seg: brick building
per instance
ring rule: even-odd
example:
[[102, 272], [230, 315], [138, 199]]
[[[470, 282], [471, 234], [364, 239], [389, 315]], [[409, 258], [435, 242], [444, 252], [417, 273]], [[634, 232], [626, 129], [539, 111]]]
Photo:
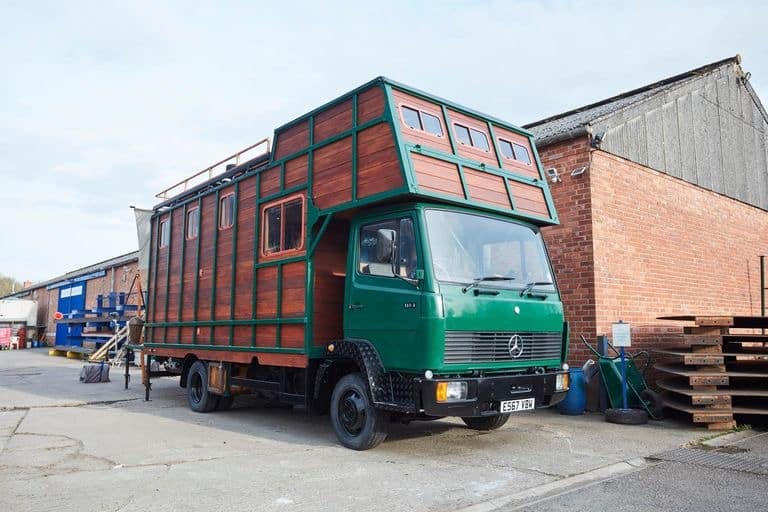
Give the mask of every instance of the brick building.
[[577, 335], [592, 339], [601, 334], [609, 334], [611, 322], [621, 319], [632, 323], [635, 345], [646, 348], [669, 342], [681, 327], [655, 318], [672, 314], [761, 314], [759, 255], [768, 255], [768, 116], [735, 56], [593, 104], [526, 125], [536, 136], [541, 160], [552, 182], [551, 191], [562, 224], [544, 230], [571, 326], [571, 364], [579, 364], [589, 357]]
[[[88, 266], [42, 282], [31, 284], [25, 283], [25, 288], [8, 296], [23, 299], [29, 299], [36, 300], [38, 304], [37, 316], [38, 338], [43, 337], [48, 345], [53, 345], [56, 332], [56, 325], [54, 321], [54, 314], [58, 311], [60, 292], [68, 287], [78, 286], [84, 294], [84, 304], [86, 309], [96, 308], [97, 295], [103, 295], [113, 292], [128, 292], [132, 284], [137, 270], [138, 260], [138, 250]], [[134, 299], [129, 302], [135, 304]]]

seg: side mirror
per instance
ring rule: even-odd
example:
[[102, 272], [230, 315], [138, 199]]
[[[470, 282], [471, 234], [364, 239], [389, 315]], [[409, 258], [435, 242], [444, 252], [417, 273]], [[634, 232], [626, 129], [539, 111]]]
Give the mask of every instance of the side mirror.
[[393, 252], [396, 236], [395, 230], [389, 229], [379, 229], [377, 232], [376, 257], [378, 263], [393, 263]]

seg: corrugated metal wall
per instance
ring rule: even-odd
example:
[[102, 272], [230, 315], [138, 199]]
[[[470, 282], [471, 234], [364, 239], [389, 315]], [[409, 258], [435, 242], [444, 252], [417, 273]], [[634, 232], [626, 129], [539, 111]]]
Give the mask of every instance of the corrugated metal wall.
[[733, 63], [702, 76], [692, 78], [672, 88], [591, 123], [590, 131], [594, 134], [605, 133], [600, 148], [606, 151], [756, 206], [768, 210], [768, 123], [740, 77], [740, 68]]

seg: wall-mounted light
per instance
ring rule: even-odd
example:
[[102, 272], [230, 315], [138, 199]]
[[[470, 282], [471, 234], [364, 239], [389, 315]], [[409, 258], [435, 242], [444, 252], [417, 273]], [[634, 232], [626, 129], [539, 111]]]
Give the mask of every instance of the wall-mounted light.
[[549, 168], [545, 171], [547, 175], [550, 178], [552, 183], [557, 183], [562, 181], [560, 176], [556, 168]]
[[573, 177], [579, 176], [585, 173], [587, 169], [587, 167], [585, 166], [583, 167], [577, 168], [573, 170], [572, 171], [570, 175]]

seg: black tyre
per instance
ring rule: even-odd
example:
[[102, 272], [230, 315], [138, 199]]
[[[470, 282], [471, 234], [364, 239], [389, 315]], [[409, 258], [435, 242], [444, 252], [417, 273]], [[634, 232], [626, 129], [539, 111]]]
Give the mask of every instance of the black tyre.
[[648, 415], [646, 411], [641, 409], [607, 409], [605, 412], [605, 421], [613, 423], [627, 425], [635, 425], [646, 424], [648, 421]]
[[651, 417], [658, 420], [662, 419], [664, 407], [663, 397], [658, 393], [650, 389], [644, 389], [640, 395], [641, 399], [644, 400], [649, 410]]
[[208, 383], [207, 368], [205, 363], [201, 361], [196, 361], [189, 370], [187, 378], [187, 396], [189, 407], [196, 412], [209, 412], [213, 410], [217, 407], [219, 400], [219, 396], [208, 391]]
[[496, 430], [506, 424], [511, 414], [500, 414], [495, 416], [475, 417], [462, 417], [462, 420], [469, 428], [480, 431], [487, 431]]
[[218, 396], [218, 403], [216, 409], [218, 411], [223, 411], [231, 409], [235, 397], [230, 395], [231, 396]]
[[357, 450], [365, 450], [373, 448], [386, 439], [389, 416], [386, 412], [376, 409], [372, 404], [367, 384], [359, 373], [354, 373], [342, 377], [336, 384], [332, 393], [330, 410], [331, 422], [338, 439], [345, 447]]

